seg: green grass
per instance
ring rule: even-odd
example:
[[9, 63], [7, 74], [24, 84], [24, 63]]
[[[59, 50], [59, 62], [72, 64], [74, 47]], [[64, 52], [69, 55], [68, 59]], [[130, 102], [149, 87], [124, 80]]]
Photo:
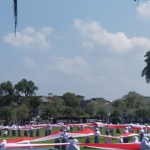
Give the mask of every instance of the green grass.
[[[10, 135], [8, 137], [4, 137], [3, 134], [3, 132], [6, 130], [2, 131], [2, 136], [0, 136], [0, 138], [1, 140], [6, 139], [4, 140], [10, 139], [14, 139], [18, 137], [19, 136], [13, 136], [12, 138], [11, 133], [11, 129], [10, 131]], [[45, 129], [41, 128], [40, 131], [40, 137], [46, 136], [45, 135]], [[122, 134], [123, 134], [124, 130], [123, 129], [119, 130], [122, 132], [119, 134], [116, 133], [116, 129], [114, 129], [114, 136], [116, 136]], [[77, 138], [80, 144], [81, 143], [85, 143], [85, 139], [84, 137], [82, 138]], [[54, 140], [47, 140], [49, 141], [37, 142], [35, 143], [54, 143]], [[90, 136], [90, 142], [93, 143], [94, 143], [94, 136]], [[105, 143], [105, 139], [101, 137], [100, 138], [100, 143]], [[101, 134], [105, 135], [105, 131], [104, 127], [101, 131], [100, 129]], [[112, 138], [112, 143], [117, 143], [118, 141], [119, 140], [113, 139]], [[53, 128], [52, 133], [59, 130], [58, 128]], [[85, 148], [81, 147], [81, 150], [89, 150], [88, 148]], [[75, 126], [73, 132], [76, 132], [77, 130], [77, 129]], [[36, 130], [34, 130], [34, 137], [36, 137]], [[22, 136], [24, 135], [24, 131], [21, 131], [21, 136]], [[92, 149], [91, 147], [90, 150], [93, 150]], [[137, 132], [135, 131], [134, 131], [135, 133]], [[16, 133], [17, 135], [17, 130]], [[29, 133], [28, 136], [29, 138]]]

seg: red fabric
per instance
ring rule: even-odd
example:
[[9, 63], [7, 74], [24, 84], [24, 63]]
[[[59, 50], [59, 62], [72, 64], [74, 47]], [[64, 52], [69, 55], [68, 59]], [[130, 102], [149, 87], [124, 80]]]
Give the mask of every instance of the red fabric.
[[102, 148], [100, 149], [105, 148], [115, 148], [113, 149], [117, 148], [115, 149], [119, 148], [117, 149], [128, 150], [140, 150], [140, 144], [138, 143], [132, 143], [128, 144], [126, 143], [118, 144], [120, 143], [114, 144], [93, 144], [91, 143], [87, 144], [89, 143], [86, 143], [82, 144], [79, 145], [83, 146], [87, 146], [95, 148]]

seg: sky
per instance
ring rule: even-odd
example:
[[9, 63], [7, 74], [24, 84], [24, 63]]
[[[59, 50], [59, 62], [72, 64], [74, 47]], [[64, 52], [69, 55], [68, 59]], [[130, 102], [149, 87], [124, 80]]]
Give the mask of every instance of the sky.
[[150, 85], [146, 83], [145, 77], [141, 77], [141, 73], [146, 65], [144, 56], [149, 49], [150, 51], [150, 1], [146, 0], [140, 0], [138, 3], [133, 0], [71, 0], [22, 0], [18, 1], [18, 21], [16, 38], [14, 32], [13, 0], [4, 0], [0, 2], [0, 83], [4, 82], [11, 81], [13, 85], [16, 84], [23, 79], [31, 80], [39, 88], [36, 94], [48, 96], [48, 93], [53, 93], [53, 95], [62, 95], [67, 92], [75, 93], [77, 95], [83, 95], [87, 99], [99, 97], [102, 97], [110, 101], [121, 98], [130, 91], [134, 91], [144, 96], [150, 96]]

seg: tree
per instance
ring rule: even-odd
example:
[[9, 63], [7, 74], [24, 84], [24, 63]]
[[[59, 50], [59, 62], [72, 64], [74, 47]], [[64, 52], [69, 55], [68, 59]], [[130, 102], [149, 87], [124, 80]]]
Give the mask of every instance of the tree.
[[[64, 114], [68, 119], [67, 123], [68, 122], [69, 124], [69, 118], [75, 117], [76, 116], [75, 113], [74, 108], [67, 106], [64, 108], [63, 114], [64, 112]], [[71, 118], [71, 120], [72, 120], [72, 119]]]
[[109, 116], [112, 118], [114, 118], [114, 122], [112, 123], [118, 123], [118, 122], [122, 116], [122, 114], [121, 110], [117, 109], [114, 109], [111, 115]]
[[8, 106], [5, 106], [1, 108], [0, 113], [0, 118], [2, 118], [6, 120], [6, 125], [10, 124], [9, 123], [9, 121], [10, 121], [15, 117], [14, 110], [13, 108]]
[[149, 109], [147, 108], [139, 108], [141, 109], [137, 109], [136, 112], [135, 112], [137, 117], [141, 117], [143, 119], [143, 123], [144, 123], [146, 118], [150, 116], [149, 111]]
[[99, 116], [101, 120], [105, 120], [103, 119], [108, 117], [108, 112], [106, 108], [107, 107], [98, 107], [98, 109], [96, 113], [96, 116]]
[[100, 106], [106, 106], [107, 105], [107, 101], [103, 98], [97, 98], [96, 100], [96, 104]]
[[76, 94], [71, 93], [67, 92], [69, 93], [65, 93], [62, 97], [62, 99], [64, 100], [64, 104], [65, 106], [74, 107], [72, 108], [76, 107], [80, 107], [80, 100], [74, 95]]
[[16, 84], [15, 83], [14, 89], [16, 94], [20, 96], [26, 98], [24, 97], [32, 96], [36, 94], [35, 91], [39, 89], [37, 88], [39, 87], [35, 86], [34, 82], [30, 81], [25, 80], [27, 79], [23, 79], [20, 81]]
[[22, 122], [22, 119], [27, 119], [29, 116], [29, 110], [27, 106], [23, 104], [21, 105], [15, 109], [16, 116], [17, 120], [21, 120]]
[[135, 115], [136, 109], [134, 108], [130, 108], [132, 109], [128, 109], [127, 112], [127, 117], [131, 118], [130, 119], [130, 123], [132, 123], [132, 121], [133, 117], [137, 116]]
[[150, 50], [143, 56], [147, 58], [144, 60], [146, 64], [146, 66], [142, 71], [141, 76], [144, 77], [145, 75], [146, 83], [148, 83], [149, 85], [150, 79]]
[[96, 104], [94, 102], [90, 102], [86, 105], [85, 109], [85, 113], [89, 114], [91, 116], [95, 116], [96, 112]]
[[37, 96], [31, 96], [33, 97], [28, 97], [24, 98], [24, 99], [22, 103], [26, 105], [29, 109], [30, 111], [29, 110], [30, 117], [30, 121], [32, 116], [36, 116], [39, 106], [42, 104], [42, 100]]
[[135, 92], [131, 91], [126, 95], [124, 95], [122, 99], [125, 101], [123, 102], [126, 102], [127, 107], [130, 108], [135, 108], [136, 107], [137, 108], [141, 106], [141, 102], [143, 102], [144, 105], [145, 102], [144, 97], [141, 95]]
[[126, 105], [125, 101], [124, 101], [121, 99], [116, 99], [118, 100], [114, 100], [112, 103], [112, 106], [116, 109], [125, 110], [126, 109]]
[[41, 115], [47, 117], [48, 117], [49, 122], [50, 122], [50, 118], [54, 117], [55, 119], [58, 115], [57, 110], [55, 109], [53, 105], [49, 105], [45, 107]]
[[14, 105], [15, 101], [14, 94], [14, 89], [12, 83], [9, 81], [5, 82], [2, 82], [0, 85], [0, 92], [1, 100], [2, 98], [4, 103], [3, 104], [8, 106], [13, 105]]

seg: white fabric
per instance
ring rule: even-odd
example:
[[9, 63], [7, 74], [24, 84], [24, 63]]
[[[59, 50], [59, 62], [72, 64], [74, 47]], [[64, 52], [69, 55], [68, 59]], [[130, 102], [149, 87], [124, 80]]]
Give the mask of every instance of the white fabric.
[[80, 150], [80, 146], [78, 144], [78, 140], [76, 139], [74, 139], [70, 141], [69, 149], [67, 150]]
[[144, 137], [140, 145], [140, 150], [149, 150], [150, 149], [149, 140], [147, 137]]
[[1, 149], [6, 149], [6, 140], [3, 140], [1, 144]]
[[138, 143], [139, 141], [138, 142], [138, 137], [136, 136], [134, 136], [133, 141], [133, 143]]
[[123, 143], [123, 137], [119, 137], [118, 142], [119, 143]]

